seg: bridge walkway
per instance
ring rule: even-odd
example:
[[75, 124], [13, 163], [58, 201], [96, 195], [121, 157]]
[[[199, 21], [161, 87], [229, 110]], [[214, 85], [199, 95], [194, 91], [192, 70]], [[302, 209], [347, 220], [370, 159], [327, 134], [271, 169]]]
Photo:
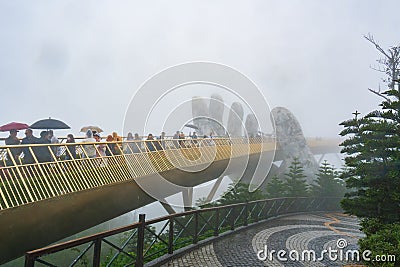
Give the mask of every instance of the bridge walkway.
[[292, 261], [287, 257], [289, 261], [279, 261], [275, 253], [272, 261], [268, 259], [264, 261], [258, 259], [257, 252], [264, 249], [266, 243], [269, 252], [283, 250], [288, 251], [295, 250], [300, 253], [305, 250], [314, 250], [317, 256], [321, 254], [321, 250], [330, 248], [337, 249], [337, 242], [342, 239], [346, 241], [346, 246], [343, 251], [358, 249], [357, 240], [364, 235], [360, 232], [357, 218], [338, 213], [308, 213], [310, 214], [293, 215], [289, 215], [270, 220], [268, 221], [232, 234], [184, 254], [161, 265], [162, 267], [201, 266], [219, 267], [248, 266], [280, 266], [345, 266], [352, 263], [348, 261], [330, 261], [327, 255], [322, 261], [300, 261]]

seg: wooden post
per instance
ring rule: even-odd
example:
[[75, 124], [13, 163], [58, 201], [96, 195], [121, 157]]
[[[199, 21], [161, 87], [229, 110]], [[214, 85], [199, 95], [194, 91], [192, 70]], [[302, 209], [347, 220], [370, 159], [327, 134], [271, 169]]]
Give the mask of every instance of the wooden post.
[[145, 214], [139, 214], [139, 223], [140, 223], [138, 227], [137, 247], [137, 251], [136, 253], [137, 255], [135, 267], [143, 267], [144, 263], [143, 250], [144, 252], [144, 246], [145, 226]]
[[194, 215], [195, 216], [194, 219], [195, 219], [194, 222], [195, 226], [194, 227], [194, 235], [193, 242], [195, 245], [198, 241], [198, 212], [200, 211], [196, 211]]
[[101, 255], [101, 246], [102, 240], [100, 239], [96, 239], [94, 242], [94, 249], [93, 258], [93, 262], [92, 266], [95, 267], [100, 267]]
[[169, 219], [169, 231], [168, 248], [168, 252], [169, 254], [173, 254], [173, 246], [174, 230], [174, 219], [173, 217]]
[[214, 236], [218, 236], [219, 234], [219, 222], [220, 224], [219, 215], [219, 209], [216, 209], [215, 225], [214, 232]]
[[27, 254], [25, 256], [25, 267], [34, 267], [35, 263], [35, 257], [31, 256], [33, 255]]
[[249, 213], [248, 208], [248, 202], [246, 202], [244, 208], [244, 217], [245, 215], [244, 220], [244, 226], [247, 226], [248, 224], [248, 217]]

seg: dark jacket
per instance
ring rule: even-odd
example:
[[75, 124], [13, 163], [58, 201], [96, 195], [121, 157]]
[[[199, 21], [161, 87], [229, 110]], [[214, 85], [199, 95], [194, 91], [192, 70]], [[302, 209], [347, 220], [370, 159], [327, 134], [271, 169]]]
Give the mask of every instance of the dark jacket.
[[[18, 138], [14, 138], [11, 136], [9, 136], [9, 137], [5, 139], [5, 144], [8, 145], [20, 145], [20, 142]], [[10, 148], [10, 151], [15, 160], [16, 160], [21, 153], [22, 152], [21, 148]], [[11, 163], [12, 163], [10, 155], [9, 156], [7, 152], [7, 158], [10, 164]]]
[[[40, 147], [35, 147], [34, 152], [39, 162], [47, 162], [51, 161], [51, 154], [49, 150], [49, 146], [38, 146]], [[38, 140], [38, 144], [50, 144], [51, 142], [46, 138], [41, 138]]]
[[[22, 147], [22, 151], [24, 155], [24, 156], [23, 160], [25, 164], [30, 164], [34, 163], [34, 159], [31, 152], [30, 153], [29, 147], [24, 147], [23, 149]], [[32, 136], [30, 137], [26, 137], [22, 139], [21, 144], [24, 145], [33, 144], [37, 144], [39, 139], [33, 136]]]

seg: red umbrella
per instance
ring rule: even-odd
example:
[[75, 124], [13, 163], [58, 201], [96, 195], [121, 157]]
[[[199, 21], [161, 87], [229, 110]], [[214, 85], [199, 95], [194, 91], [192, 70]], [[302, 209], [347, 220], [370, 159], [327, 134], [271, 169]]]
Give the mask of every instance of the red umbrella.
[[2, 126], [0, 126], [0, 131], [5, 132], [5, 131], [16, 130], [21, 130], [29, 128], [29, 125], [22, 123], [15, 122], [11, 122], [11, 123], [6, 124]]

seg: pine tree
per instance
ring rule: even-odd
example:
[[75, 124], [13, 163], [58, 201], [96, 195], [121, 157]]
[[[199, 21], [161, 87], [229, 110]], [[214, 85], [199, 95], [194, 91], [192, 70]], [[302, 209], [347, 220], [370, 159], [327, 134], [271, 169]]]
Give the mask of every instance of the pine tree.
[[282, 197], [286, 196], [286, 187], [284, 182], [280, 180], [277, 176], [273, 176], [271, 179], [271, 180], [267, 185], [266, 189], [266, 193], [268, 198], [275, 198]]
[[286, 180], [284, 184], [286, 188], [286, 196], [291, 197], [305, 197], [309, 195], [308, 187], [306, 181], [306, 176], [304, 175], [304, 171], [298, 159], [299, 158], [294, 158], [294, 159], [289, 167], [289, 173], [285, 174], [286, 178]]
[[220, 205], [225, 205], [237, 203], [242, 203], [256, 200], [260, 200], [265, 198], [265, 196], [260, 189], [258, 189], [252, 192], [249, 191], [249, 184], [239, 182], [239, 183], [235, 184], [235, 183], [230, 184], [227, 190], [223, 196], [218, 200], [217, 204]]
[[349, 213], [361, 218], [376, 219], [383, 224], [400, 222], [400, 115], [400, 95], [398, 83], [400, 71], [400, 46], [391, 48], [386, 52], [381, 48], [370, 35], [367, 39], [374, 44], [379, 51], [386, 57], [378, 62], [382, 64], [387, 75], [386, 81], [389, 89], [381, 93], [381, 91], [369, 90], [385, 99], [380, 103], [381, 109], [373, 111], [363, 117], [358, 118], [359, 112], [353, 113], [356, 117], [340, 124], [346, 128], [339, 134], [348, 138], [341, 144], [343, 153], [347, 154], [345, 161], [347, 168], [341, 177], [346, 181], [347, 187], [351, 190], [342, 202], [342, 207]]
[[312, 195], [316, 197], [343, 197], [345, 192], [345, 187], [343, 183], [338, 179], [338, 174], [330, 164], [325, 160], [322, 164], [317, 175], [316, 185], [313, 185], [311, 191]]

